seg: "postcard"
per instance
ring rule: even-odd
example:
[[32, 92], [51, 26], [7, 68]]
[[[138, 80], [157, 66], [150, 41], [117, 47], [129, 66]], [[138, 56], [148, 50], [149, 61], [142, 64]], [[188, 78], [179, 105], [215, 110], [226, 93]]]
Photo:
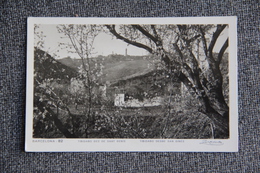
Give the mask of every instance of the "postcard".
[[237, 96], [237, 17], [196, 17], [162, 18], [109, 18], [53, 17], [28, 17], [27, 55], [26, 113], [25, 151], [30, 152], [122, 152], [130, 151], [141, 152], [238, 152], [238, 119]]

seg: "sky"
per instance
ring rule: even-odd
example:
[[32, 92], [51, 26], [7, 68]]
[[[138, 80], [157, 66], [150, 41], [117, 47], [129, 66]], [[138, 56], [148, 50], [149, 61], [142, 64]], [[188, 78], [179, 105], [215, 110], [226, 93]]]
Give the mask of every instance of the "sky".
[[[146, 55], [149, 53], [145, 50], [131, 45], [129, 45], [123, 41], [117, 39], [106, 33], [100, 33], [95, 39], [93, 46], [94, 47], [93, 54], [90, 56], [95, 57], [101, 55], [106, 56], [110, 54], [120, 54], [125, 55], [125, 52], [127, 48], [127, 54], [130, 55]], [[68, 53], [67, 49], [62, 49], [59, 47], [59, 43], [64, 42], [70, 42], [69, 39], [64, 38], [64, 36], [62, 33], [58, 33], [57, 30], [56, 25], [44, 25], [42, 24], [38, 30], [40, 33], [41, 31], [44, 36], [45, 34], [44, 40], [44, 44], [42, 49], [47, 52], [52, 56], [57, 55], [54, 57], [58, 59], [66, 57], [70, 56], [72, 58], [79, 58], [79, 56], [75, 53]], [[223, 31], [221, 36], [219, 37], [214, 49], [214, 51], [219, 51], [219, 50], [228, 36], [228, 29], [227, 29]]]
[[[99, 55], [103, 55], [106, 56], [113, 53], [116, 54], [120, 54], [125, 55], [125, 52], [127, 48], [127, 54], [130, 55], [146, 55], [149, 53], [145, 50], [131, 45], [129, 45], [123, 41], [117, 39], [112, 37], [111, 35], [105, 33], [101, 33], [96, 37], [94, 42], [93, 45], [94, 48], [92, 56], [94, 57]], [[69, 52], [65, 49], [60, 49], [59, 47], [59, 43], [62, 42], [70, 42], [70, 40], [65, 38], [63, 34], [62, 33], [58, 33], [57, 30], [56, 25], [40, 25], [39, 31], [41, 32], [42, 31], [45, 36], [44, 41], [44, 46], [43, 50], [47, 51], [50, 55], [53, 55], [54, 53], [59, 56], [55, 58], [62, 58], [70, 56], [70, 57], [74, 58], [78, 58], [80, 57], [76, 54], [68, 53]], [[63, 37], [63, 39], [60, 38]]]

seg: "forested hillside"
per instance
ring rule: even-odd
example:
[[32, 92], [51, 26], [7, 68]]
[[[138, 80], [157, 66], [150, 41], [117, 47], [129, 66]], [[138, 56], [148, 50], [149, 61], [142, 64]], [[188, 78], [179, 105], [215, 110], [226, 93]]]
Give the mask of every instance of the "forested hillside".
[[35, 48], [34, 55], [35, 58], [34, 59], [35, 80], [38, 80], [38, 82], [41, 82], [46, 79], [56, 79], [65, 82], [69, 82], [72, 77], [76, 77], [78, 75], [77, 71], [72, 68], [65, 65], [56, 60], [47, 53], [39, 49]]

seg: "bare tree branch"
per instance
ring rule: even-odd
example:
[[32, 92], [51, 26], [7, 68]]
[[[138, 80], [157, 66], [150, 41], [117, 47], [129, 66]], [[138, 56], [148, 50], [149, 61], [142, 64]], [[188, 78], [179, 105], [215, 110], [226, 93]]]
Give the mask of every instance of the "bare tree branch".
[[208, 55], [208, 48], [205, 36], [204, 28], [203, 30], [202, 26], [199, 27], [201, 34], [201, 35], [203, 46], [204, 52], [207, 57]]
[[[148, 38], [152, 40], [156, 45], [157, 46], [162, 46], [162, 44], [160, 40], [152, 35], [142, 27], [139, 25], [133, 25], [131, 26], [137, 29]], [[155, 29], [156, 28], [153, 29], [156, 33]]]
[[154, 53], [153, 52], [152, 48], [149, 47], [141, 43], [130, 40], [127, 38], [119, 34], [115, 29], [115, 25], [105, 25], [114, 36], [118, 39], [125, 41], [125, 42], [130, 44], [134, 46], [136, 46], [140, 48], [142, 48], [146, 50], [150, 53]]
[[224, 54], [224, 53], [228, 47], [228, 44], [229, 40], [227, 37], [227, 39], [221, 48], [218, 55], [217, 61], [218, 65], [219, 65], [221, 61]]
[[212, 39], [210, 43], [208, 48], [209, 56], [211, 56], [212, 58], [213, 49], [217, 40], [221, 33], [225, 28], [227, 25], [217, 25], [216, 31], [213, 33]]
[[159, 40], [159, 38], [158, 34], [156, 30], [156, 26], [155, 25], [151, 25], [151, 27], [156, 38]]

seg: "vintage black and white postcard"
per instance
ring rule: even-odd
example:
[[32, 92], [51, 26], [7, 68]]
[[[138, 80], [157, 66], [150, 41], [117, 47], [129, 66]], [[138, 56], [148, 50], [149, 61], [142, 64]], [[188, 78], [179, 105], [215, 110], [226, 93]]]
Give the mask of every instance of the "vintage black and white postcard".
[[238, 152], [238, 137], [237, 88], [237, 35], [236, 17], [197, 17], [175, 18], [45, 18], [30, 17], [28, 21], [27, 78], [26, 119], [26, 135], [25, 150], [29, 152], [57, 152], [66, 151], [70, 152], [89, 151], [172, 151], [195, 152]]

